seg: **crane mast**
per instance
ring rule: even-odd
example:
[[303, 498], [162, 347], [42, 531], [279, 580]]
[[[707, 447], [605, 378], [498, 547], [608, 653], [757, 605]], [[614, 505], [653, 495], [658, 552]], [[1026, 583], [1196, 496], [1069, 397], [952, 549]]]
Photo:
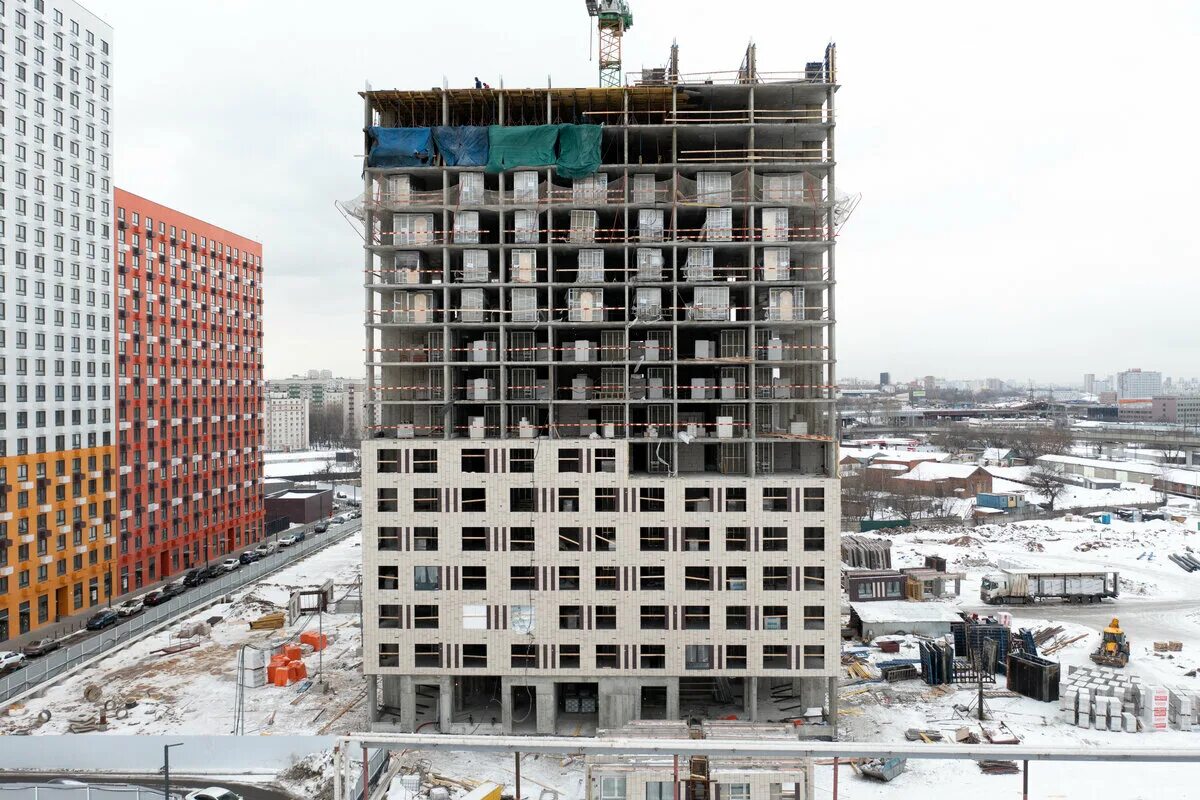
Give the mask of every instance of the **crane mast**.
[[631, 8], [627, 0], [584, 0], [589, 16], [597, 19], [599, 50], [599, 86], [604, 87], [613, 87], [620, 86], [622, 82], [622, 40], [624, 32], [632, 27], [633, 21]]

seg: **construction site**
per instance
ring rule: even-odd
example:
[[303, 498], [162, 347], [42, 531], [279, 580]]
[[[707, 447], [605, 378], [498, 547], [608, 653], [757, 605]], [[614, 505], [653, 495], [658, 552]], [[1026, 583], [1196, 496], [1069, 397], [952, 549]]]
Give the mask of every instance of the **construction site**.
[[365, 662], [374, 727], [407, 732], [430, 722], [442, 730], [589, 734], [640, 719], [678, 719], [682, 713], [800, 720], [812, 736], [835, 736], [839, 495], [834, 436], [834, 240], [846, 208], [835, 202], [834, 98], [837, 88], [835, 47], [790, 73], [760, 71], [753, 44], [736, 70], [698, 75], [681, 73], [677, 47], [664, 68], [619, 75], [619, 39], [633, 20], [625, 3], [591, 3], [601, 39], [601, 88], [494, 88], [364, 91], [365, 336], [372, 438], [364, 443]]

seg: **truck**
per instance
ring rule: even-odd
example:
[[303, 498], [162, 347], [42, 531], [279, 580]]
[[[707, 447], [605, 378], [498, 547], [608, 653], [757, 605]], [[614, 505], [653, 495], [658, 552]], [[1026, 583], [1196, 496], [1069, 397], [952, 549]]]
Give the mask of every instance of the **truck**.
[[1005, 605], [1030, 603], [1045, 599], [1060, 599], [1070, 603], [1097, 603], [1106, 598], [1116, 598], [1119, 593], [1118, 573], [1114, 571], [1084, 572], [1032, 572], [1008, 570], [983, 576], [980, 592], [981, 600], [992, 605]]

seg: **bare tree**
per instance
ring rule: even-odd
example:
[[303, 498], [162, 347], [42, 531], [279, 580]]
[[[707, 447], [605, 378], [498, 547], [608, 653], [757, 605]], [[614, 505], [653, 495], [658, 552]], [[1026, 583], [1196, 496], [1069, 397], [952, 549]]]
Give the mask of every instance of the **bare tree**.
[[1067, 455], [1071, 453], [1074, 443], [1074, 439], [1067, 427], [1056, 427], [1044, 428], [1031, 432], [1031, 446], [1038, 451], [1037, 455]]
[[1044, 498], [1049, 510], [1053, 511], [1056, 503], [1067, 490], [1067, 485], [1060, 471], [1049, 466], [1039, 465], [1032, 470], [1025, 481], [1035, 492]]

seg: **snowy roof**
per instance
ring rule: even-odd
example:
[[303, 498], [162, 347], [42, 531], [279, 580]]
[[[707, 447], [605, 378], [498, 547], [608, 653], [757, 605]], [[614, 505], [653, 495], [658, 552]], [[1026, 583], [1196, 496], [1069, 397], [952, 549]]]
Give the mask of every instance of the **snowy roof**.
[[934, 461], [943, 461], [950, 457], [948, 453], [932, 451], [920, 451], [884, 448], [867, 447], [863, 448], [842, 446], [839, 451], [843, 457], [849, 457], [864, 461], [868, 459], [912, 462], [929, 460]]
[[907, 473], [898, 477], [899, 479], [925, 481], [931, 481], [951, 479], [965, 479], [982, 468], [972, 464], [960, 464], [933, 462], [922, 462]]
[[851, 607], [860, 620], [865, 623], [910, 622], [961, 622], [961, 616], [950, 606], [939, 603], [896, 601], [870, 601], [861, 603], [851, 603]]
[[1039, 462], [1076, 465], [1127, 472], [1160, 477], [1169, 482], [1193, 486], [1200, 486], [1200, 472], [1193, 470], [1167, 468], [1162, 465], [1141, 462], [1098, 459], [1058, 455], [1044, 455], [1037, 458]]
[[982, 456], [984, 459], [993, 460], [999, 460], [1008, 458], [1012, 454], [1012, 450], [1009, 448], [1002, 448], [988, 447], [983, 451]]
[[867, 469], [901, 472], [905, 472], [909, 469], [908, 465], [895, 463], [873, 463], [868, 465]]

